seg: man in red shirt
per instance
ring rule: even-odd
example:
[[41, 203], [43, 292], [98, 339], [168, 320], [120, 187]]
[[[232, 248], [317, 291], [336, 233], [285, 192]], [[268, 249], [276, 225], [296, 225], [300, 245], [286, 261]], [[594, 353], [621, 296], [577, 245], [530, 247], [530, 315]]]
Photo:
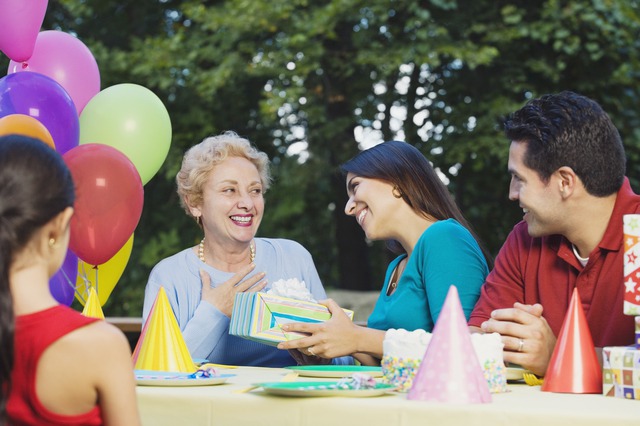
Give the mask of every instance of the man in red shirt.
[[640, 213], [640, 196], [634, 194], [625, 175], [626, 158], [619, 134], [609, 117], [595, 101], [571, 92], [562, 92], [533, 100], [510, 116], [505, 123], [505, 133], [510, 142], [508, 168], [511, 175], [509, 198], [518, 202], [524, 213], [523, 221], [515, 226], [497, 256], [494, 268], [482, 288], [480, 298], [468, 321], [472, 331], [500, 333], [505, 347], [504, 362], [518, 364], [540, 376], [544, 376], [569, 304], [573, 289], [577, 287], [595, 346], [628, 345], [634, 342], [634, 318], [623, 314], [623, 214]]

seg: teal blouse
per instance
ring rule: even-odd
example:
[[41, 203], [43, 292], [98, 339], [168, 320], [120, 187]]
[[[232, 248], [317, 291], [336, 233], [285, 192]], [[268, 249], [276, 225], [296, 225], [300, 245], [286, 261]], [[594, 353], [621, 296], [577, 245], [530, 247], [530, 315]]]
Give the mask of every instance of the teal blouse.
[[417, 243], [393, 294], [387, 295], [390, 279], [397, 264], [408, 255], [400, 255], [389, 264], [386, 274], [383, 288], [368, 322], [368, 327], [383, 330], [402, 328], [408, 330], [422, 329], [431, 332], [441, 310], [450, 286], [456, 285], [465, 317], [468, 319], [479, 297], [480, 289], [489, 271], [485, 258], [478, 244], [470, 232], [453, 218], [434, 223], [422, 234]]

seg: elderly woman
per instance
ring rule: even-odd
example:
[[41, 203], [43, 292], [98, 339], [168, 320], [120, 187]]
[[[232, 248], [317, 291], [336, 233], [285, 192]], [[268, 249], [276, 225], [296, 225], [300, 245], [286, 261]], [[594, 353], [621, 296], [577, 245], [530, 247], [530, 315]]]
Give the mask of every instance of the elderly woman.
[[304, 283], [317, 301], [326, 296], [310, 253], [297, 242], [283, 239], [255, 238], [264, 210], [264, 194], [270, 183], [269, 161], [267, 155], [254, 148], [249, 141], [232, 132], [227, 132], [219, 136], [207, 138], [187, 151], [176, 179], [181, 202], [187, 214], [193, 217], [204, 232], [201, 242], [159, 262], [151, 272], [145, 291], [143, 318], [147, 318], [160, 287], [164, 287], [192, 357], [216, 363], [275, 367], [296, 364], [289, 353], [270, 346], [229, 335], [228, 330], [235, 295], [239, 292], [254, 292], [268, 289], [270, 284], [279, 280], [295, 278]]

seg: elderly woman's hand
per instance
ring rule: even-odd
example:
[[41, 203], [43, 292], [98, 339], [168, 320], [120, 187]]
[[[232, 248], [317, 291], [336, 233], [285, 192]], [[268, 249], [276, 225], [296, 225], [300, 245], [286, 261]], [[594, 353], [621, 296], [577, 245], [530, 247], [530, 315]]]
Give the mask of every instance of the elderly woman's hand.
[[232, 312], [235, 296], [239, 292], [257, 292], [263, 289], [267, 284], [266, 280], [261, 281], [265, 275], [263, 271], [243, 280], [255, 267], [254, 263], [243, 268], [227, 281], [216, 287], [211, 287], [211, 278], [204, 270], [200, 270], [200, 275], [202, 283], [202, 300], [207, 302], [213, 305], [229, 318]]

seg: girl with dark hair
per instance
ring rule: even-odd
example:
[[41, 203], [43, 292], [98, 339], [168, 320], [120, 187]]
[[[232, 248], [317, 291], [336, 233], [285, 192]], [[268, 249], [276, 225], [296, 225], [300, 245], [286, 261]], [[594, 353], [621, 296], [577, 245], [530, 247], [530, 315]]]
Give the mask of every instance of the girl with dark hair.
[[330, 358], [351, 354], [363, 364], [375, 364], [380, 362], [385, 331], [392, 328], [397, 329], [432, 331], [451, 284], [457, 287], [463, 309], [468, 318], [480, 294], [480, 289], [489, 270], [489, 256], [484, 253], [477, 239], [446, 188], [427, 159], [414, 147], [404, 142], [393, 141], [383, 143], [362, 152], [341, 167], [346, 174], [347, 193], [350, 197], [345, 207], [345, 213], [355, 218], [370, 240], [387, 240], [390, 248], [400, 255], [389, 264], [379, 299], [368, 321], [368, 328], [351, 323], [334, 301], [325, 302], [332, 314], [331, 320], [318, 324], [289, 324], [282, 327], [285, 331], [310, 332], [311, 336], [279, 344], [281, 349], [299, 349], [304, 355], [302, 362], [312, 361], [308, 356]]
[[106, 322], [87, 317], [57, 302], [49, 291], [49, 279], [61, 266], [67, 251], [70, 221], [73, 213], [74, 187], [71, 174], [59, 154], [39, 140], [17, 135], [0, 136], [0, 425], [138, 425], [135, 385], [128, 342], [119, 330]]

